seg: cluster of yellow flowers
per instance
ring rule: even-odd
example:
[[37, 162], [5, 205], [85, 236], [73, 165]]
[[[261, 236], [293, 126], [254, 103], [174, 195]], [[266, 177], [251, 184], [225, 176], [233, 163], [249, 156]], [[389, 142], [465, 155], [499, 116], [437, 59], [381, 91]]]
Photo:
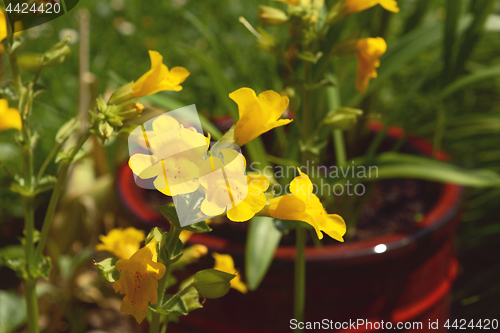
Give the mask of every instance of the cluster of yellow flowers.
[[[125, 229], [116, 228], [111, 230], [106, 236], [102, 235], [99, 237], [102, 243], [96, 246], [96, 251], [108, 251], [119, 259], [114, 266], [121, 273], [119, 279], [112, 284], [115, 291], [125, 295], [121, 304], [120, 311], [134, 316], [140, 324], [146, 316], [148, 309], [148, 304], [156, 304], [158, 300], [158, 281], [165, 274], [166, 268], [162, 263], [158, 263], [158, 243], [154, 236], [148, 244], [140, 249], [140, 244], [144, 241], [145, 235], [143, 231], [129, 227]], [[231, 287], [243, 293], [248, 291], [246, 284], [242, 280], [235, 267], [233, 258], [227, 254], [213, 253], [212, 255], [215, 261], [214, 269], [236, 275], [231, 281]], [[208, 254], [208, 250], [204, 245], [196, 244], [184, 250], [183, 260], [188, 261], [199, 258]], [[183, 231], [179, 238], [184, 242], [188, 240], [190, 235], [190, 231]]]
[[[130, 157], [129, 164], [134, 173], [142, 179], [149, 179], [155, 177], [154, 187], [166, 195], [172, 195], [192, 193], [201, 187], [205, 192], [205, 198], [201, 205], [201, 211], [208, 216], [217, 216], [226, 212], [229, 219], [236, 222], [248, 221], [259, 212], [281, 219], [303, 221], [313, 226], [321, 240], [323, 231], [338, 240], [342, 240], [342, 236], [345, 232], [345, 223], [339, 215], [328, 215], [319, 200], [312, 192], [312, 185], [307, 175], [302, 174], [291, 182], [292, 194], [268, 200], [264, 192], [269, 188], [269, 179], [263, 175], [245, 175], [246, 164], [243, 155], [232, 149], [221, 149], [225, 161], [235, 161], [226, 165], [216, 156], [205, 160], [201, 159], [206, 153], [208, 139], [201, 134], [180, 124], [172, 117], [165, 115], [154, 119], [153, 130], [144, 134], [153, 154], [135, 154]], [[249, 88], [241, 88], [228, 95], [238, 105], [239, 119], [234, 128], [234, 138], [236, 143], [241, 146], [273, 128], [289, 124], [293, 120], [279, 119], [288, 107], [289, 99], [273, 91], [266, 91], [256, 95], [255, 91]], [[155, 52], [150, 51], [152, 63], [151, 70], [132, 85], [133, 97], [143, 96], [162, 90], [181, 90], [180, 84], [187, 76], [187, 70], [177, 67], [176, 73], [185, 73], [181, 75], [173, 74], [161, 62], [161, 56]], [[218, 174], [213, 172], [224, 168], [229, 184]], [[248, 193], [242, 193], [241, 189], [247, 185]], [[176, 157], [167, 159], [170, 155]]]
[[[154, 186], [165, 195], [173, 195], [191, 193], [202, 188], [206, 194], [200, 208], [204, 214], [214, 216], [226, 213], [230, 220], [240, 222], [249, 221], [256, 213], [282, 219], [303, 221], [314, 227], [319, 238], [323, 237], [322, 231], [341, 242], [346, 230], [345, 223], [340, 216], [327, 213], [316, 195], [312, 193], [312, 182], [303, 172], [290, 183], [291, 194], [269, 199], [264, 192], [269, 188], [269, 179], [263, 175], [245, 175], [246, 162], [242, 154], [233, 149], [221, 149], [223, 160], [232, 162], [224, 164], [218, 157], [202, 158], [207, 152], [209, 141], [204, 135], [191, 128], [186, 128], [172, 117], [165, 115], [153, 120], [152, 131], [144, 131], [145, 143], [153, 154], [133, 154], [128, 163], [134, 173], [144, 179], [154, 178]], [[154, 239], [141, 249], [138, 245], [144, 240], [144, 233], [132, 228], [122, 230], [114, 229], [106, 236], [101, 236], [102, 243], [95, 249], [110, 251], [120, 258], [115, 266], [121, 273], [120, 279], [114, 283], [115, 291], [126, 294], [120, 310], [133, 315], [139, 323], [145, 318], [149, 303], [156, 304], [158, 281], [165, 272], [165, 266], [157, 261], [157, 243]], [[239, 119], [234, 128], [234, 142], [241, 146], [273, 128], [291, 123], [290, 119], [279, 119], [288, 107], [289, 99], [273, 91], [266, 91], [257, 95], [251, 88], [241, 88], [228, 95], [238, 105]], [[190, 75], [183, 67], [175, 67], [170, 70], [162, 63], [162, 57], [158, 52], [150, 51], [151, 69], [138, 80], [118, 89], [111, 98], [113, 104], [125, 103], [130, 100], [166, 90], [178, 91], [182, 89], [181, 83]], [[215, 269], [235, 274], [234, 262], [229, 255], [213, 253]], [[247, 288], [238, 275], [231, 282], [231, 287], [246, 293]], [[199, 244], [196, 249], [184, 252], [196, 256], [205, 255], [208, 251]], [[218, 169], [224, 169], [229, 185], [225, 180], [210, 179]], [[184, 230], [180, 237], [184, 243], [189, 238], [190, 233]], [[239, 189], [247, 186], [248, 190], [245, 194]], [[222, 199], [229, 193], [230, 200]]]

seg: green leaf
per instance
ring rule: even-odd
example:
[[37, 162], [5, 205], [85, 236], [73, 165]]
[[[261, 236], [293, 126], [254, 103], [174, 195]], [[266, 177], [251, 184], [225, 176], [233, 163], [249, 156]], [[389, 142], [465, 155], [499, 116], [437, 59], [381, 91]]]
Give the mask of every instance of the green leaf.
[[7, 161], [15, 159], [16, 157], [20, 155], [18, 148], [16, 145], [10, 143], [0, 142], [0, 161], [4, 162]]
[[46, 175], [39, 180], [35, 189], [32, 195], [34, 196], [40, 193], [51, 190], [55, 185], [57, 181], [56, 177], [50, 175]]
[[211, 299], [214, 298], [218, 298], [224, 296], [229, 291], [230, 287], [230, 282], [236, 275], [228, 273], [213, 269], [208, 269], [197, 272], [194, 276], [194, 286], [197, 290], [201, 296]]
[[359, 117], [363, 115], [363, 111], [358, 109], [350, 108], [346, 107], [342, 107], [328, 113], [324, 120], [324, 124], [331, 129], [339, 129], [343, 131], [347, 131], [355, 127], [357, 123]]
[[174, 205], [165, 205], [163, 206], [155, 206], [156, 209], [169, 221], [174, 224], [179, 228], [181, 228], [180, 222]]
[[117, 281], [120, 277], [120, 272], [115, 268], [116, 262], [120, 259], [114, 258], [108, 258], [98, 263], [98, 275], [100, 279], [104, 281], [113, 282]]
[[479, 187], [500, 187], [500, 175], [493, 171], [484, 169], [474, 170], [465, 169], [445, 162], [439, 161], [426, 157], [388, 152], [378, 156], [373, 165], [377, 165], [378, 169], [376, 175], [374, 171], [370, 180], [394, 178], [412, 178], [445, 183], [451, 183], [464, 186]]
[[25, 268], [26, 268], [24, 257], [24, 247], [21, 245], [11, 245], [0, 249], [0, 267], [5, 266], [11, 269], [15, 272], [18, 277], [22, 278], [27, 276]]
[[187, 230], [193, 232], [199, 233], [203, 233], [212, 231], [212, 230], [208, 225], [206, 221], [201, 221], [197, 223], [196, 223], [183, 227], [184, 230]]
[[146, 242], [144, 243], [148, 244], [151, 240], [154, 236], [155, 237], [158, 243], [161, 244], [163, 236], [163, 234], [161, 230], [157, 227], [154, 227], [149, 233], [146, 238]]
[[[55, 163], [57, 163], [64, 160], [69, 160], [74, 151], [74, 147], [72, 147], [66, 152], [62, 150], [58, 152], [56, 156]], [[77, 153], [76, 153], [71, 162], [73, 163], [84, 157], [86, 154], [85, 150], [81, 147]]]
[[175, 296], [173, 295], [168, 295], [168, 293], [165, 297], [166, 301], [165, 305], [167, 305], [161, 309], [156, 309], [152, 311], [163, 314], [174, 314], [187, 315], [188, 311], [184, 302], [182, 298], [177, 297], [174, 301], [170, 300]]
[[188, 312], [201, 308], [203, 308], [203, 306], [199, 301], [200, 296], [196, 288], [190, 288], [189, 291], [184, 294], [181, 298], [183, 301], [187, 311]]
[[24, 248], [20, 245], [10, 245], [0, 249], [0, 267], [4, 266], [6, 265], [6, 261], [10, 259], [13, 260], [20, 259], [24, 259]]
[[179, 228], [193, 232], [201, 233], [208, 232], [212, 230], [205, 221], [201, 221], [196, 223], [185, 226], [181, 226], [177, 213], [176, 209], [174, 205], [167, 205], [163, 206], [156, 206], [155, 208], [159, 210], [162, 215], [168, 220], [173, 223]]
[[441, 97], [445, 98], [449, 96], [459, 90], [483, 80], [493, 78], [500, 78], [500, 66], [493, 66], [480, 70], [456, 80], [447, 86], [441, 93]]
[[41, 256], [37, 258], [35, 258], [35, 262], [33, 266], [30, 267], [30, 273], [33, 278], [37, 278], [41, 277], [47, 280], [49, 279], [49, 275], [52, 268], [51, 257]]
[[16, 331], [19, 328], [25, 323], [27, 318], [25, 300], [20, 296], [16, 293], [11, 291], [0, 290], [0, 333], [8, 333]]
[[250, 290], [255, 290], [260, 284], [268, 270], [274, 257], [274, 255], [283, 234], [275, 228], [272, 218], [266, 217], [254, 217], [250, 222], [247, 237], [245, 252], [245, 270], [247, 283]]

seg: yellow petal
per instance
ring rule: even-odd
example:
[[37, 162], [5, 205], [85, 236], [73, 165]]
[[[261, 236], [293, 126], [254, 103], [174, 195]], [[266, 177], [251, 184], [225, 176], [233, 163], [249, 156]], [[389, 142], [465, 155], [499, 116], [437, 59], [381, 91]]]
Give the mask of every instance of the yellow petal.
[[267, 108], [268, 108], [269, 120], [273, 121], [273, 122], [280, 118], [285, 111], [288, 107], [289, 103], [289, 98], [285, 96], [282, 96], [276, 92], [271, 90], [261, 92], [258, 97], [262, 104]]
[[[236, 206], [227, 211], [227, 216], [231, 221], [240, 222], [248, 221], [265, 207], [266, 203], [266, 197], [263, 192], [269, 187], [269, 179], [264, 175], [252, 175], [247, 177], [247, 183], [248, 193], [243, 201], [239, 202]], [[232, 191], [234, 193], [233, 188]]]
[[346, 231], [346, 226], [345, 222], [342, 217], [336, 214], [329, 214], [328, 217], [328, 221], [323, 230], [326, 234], [327, 234], [332, 238], [336, 239], [338, 241], [342, 242], [344, 241], [343, 236], [345, 235]]
[[260, 109], [259, 102], [255, 91], [249, 88], [244, 87], [237, 90], [229, 94], [229, 96], [238, 106], [240, 119], [247, 115], [249, 109], [253, 107]]
[[4, 40], [7, 36], [8, 34], [7, 30], [7, 26], [5, 14], [1, 9], [0, 12], [0, 42]]
[[392, 12], [397, 13], [400, 11], [396, 0], [379, 0], [380, 5], [385, 9]]
[[153, 129], [153, 132], [158, 136], [164, 135], [172, 131], [174, 131], [179, 130], [180, 126], [179, 122], [174, 118], [170, 116], [166, 115], [161, 115], [163, 116], [158, 117], [154, 120], [152, 125]]
[[288, 106], [289, 101], [287, 97], [284, 97], [273, 91], [266, 91], [262, 93], [257, 97], [254, 91], [249, 88], [241, 88], [229, 94], [230, 98], [237, 103], [239, 112], [239, 119], [235, 126], [235, 131], [234, 135], [237, 140], [237, 144], [241, 146], [252, 140], [262, 134], [276, 127], [288, 124], [292, 120], [277, 120], [281, 116]]
[[306, 207], [305, 202], [296, 197], [292, 194], [288, 194], [283, 196], [277, 197], [270, 200], [269, 213], [272, 217], [284, 220], [300, 220], [304, 216]]
[[179, 87], [177, 91], [182, 90], [182, 86], [178, 86], [185, 81], [190, 74], [190, 73], [186, 68], [178, 66], [176, 66], [171, 69], [166, 79], [168, 81], [164, 83], [166, 83], [170, 85], [175, 87]]
[[0, 99], [0, 131], [11, 129], [15, 129], [22, 130], [22, 121], [21, 117], [19, 113], [16, 109], [8, 107], [8, 101], [4, 99]]
[[179, 91], [183, 88], [179, 84], [183, 82], [189, 75], [189, 72], [185, 69], [181, 67], [174, 67], [172, 71], [168, 71], [168, 67], [163, 64], [163, 58], [157, 51], [149, 51], [151, 62], [151, 69], [142, 76], [132, 85], [133, 95], [135, 97], [141, 97], [150, 95], [158, 92], [168, 90], [175, 91]]
[[152, 155], [147, 155], [138, 153], [131, 156], [129, 160], [129, 166], [135, 175], [136, 175], [142, 179], [147, 179], [152, 178], [158, 175], [161, 170], [160, 166], [157, 162], [156, 158]]
[[130, 227], [125, 229], [113, 229], [105, 236], [100, 234], [99, 238], [103, 244], [96, 245], [96, 251], [108, 251], [112, 253], [119, 258], [124, 259], [129, 259], [135, 252], [139, 250], [141, 242], [145, 239], [145, 235], [143, 231], [134, 228]]
[[228, 206], [231, 207], [231, 202], [229, 196], [223, 198], [223, 200], [219, 200], [219, 201], [223, 201], [223, 204], [219, 205], [217, 201], [211, 201], [206, 198], [202, 203], [200, 208], [203, 213], [208, 216], [217, 216], [223, 214]]
[[233, 259], [230, 255], [226, 254], [220, 254], [215, 252], [211, 254], [215, 260], [215, 264], [213, 268], [214, 269], [231, 274], [236, 274], [236, 277], [231, 280], [231, 287], [243, 293], [247, 293], [247, 287], [241, 280], [240, 275], [235, 268]]
[[301, 200], [306, 203], [308, 202], [312, 195], [313, 189], [313, 185], [308, 176], [305, 174], [298, 168], [300, 175], [292, 180], [290, 184], [290, 190], [293, 195]]
[[356, 56], [358, 60], [358, 66], [356, 76], [356, 89], [361, 93], [365, 92], [371, 79], [377, 77], [377, 73], [376, 68], [380, 67], [380, 62], [379, 58], [386, 52], [387, 45], [384, 39], [380, 37], [375, 38], [367, 38], [358, 40], [357, 44], [358, 52]]

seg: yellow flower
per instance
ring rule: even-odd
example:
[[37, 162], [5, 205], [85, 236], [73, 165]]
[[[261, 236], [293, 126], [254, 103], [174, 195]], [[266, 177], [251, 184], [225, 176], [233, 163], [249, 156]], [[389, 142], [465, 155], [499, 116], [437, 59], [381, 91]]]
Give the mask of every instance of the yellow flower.
[[120, 311], [134, 316], [139, 324], [143, 321], [148, 311], [148, 302], [153, 305], [157, 303], [158, 290], [158, 280], [162, 278], [165, 273], [166, 267], [162, 264], [157, 262], [157, 240], [154, 238], [144, 247], [139, 250], [129, 259], [121, 259], [116, 262], [116, 269], [122, 273], [118, 281], [114, 282], [113, 287], [115, 291], [125, 295], [120, 307]]
[[4, 40], [7, 36], [8, 35], [6, 18], [5, 14], [1, 9], [0, 11], [0, 42]]
[[96, 245], [96, 251], [107, 251], [113, 253], [117, 257], [121, 259], [129, 259], [134, 253], [138, 251], [140, 247], [140, 243], [145, 239], [145, 235], [143, 231], [131, 227], [124, 229], [117, 228], [112, 230], [105, 236], [100, 234], [99, 238], [103, 244]]
[[138, 139], [145, 141], [145, 143], [151, 150], [152, 155], [141, 154], [139, 153], [132, 155], [129, 161], [129, 166], [136, 175], [142, 179], [148, 179], [156, 177], [153, 183], [156, 189], [166, 195], [172, 196], [174, 195], [191, 193], [197, 190], [199, 183], [198, 179], [199, 173], [198, 165], [201, 161], [207, 150], [207, 142], [204, 135], [193, 130], [186, 128], [171, 116], [163, 115], [153, 120], [153, 131], [146, 131], [140, 132]]
[[179, 238], [184, 245], [189, 239], [192, 236], [193, 232], [188, 230], [182, 230], [179, 236]]
[[385, 9], [392, 12], [396, 13], [400, 10], [397, 4], [397, 0], [346, 0], [344, 3], [345, 14], [351, 14], [356, 13], [370, 8], [375, 6], [379, 4]]
[[343, 243], [343, 236], [346, 231], [346, 226], [344, 220], [339, 215], [333, 214], [328, 214], [321, 203], [318, 197], [312, 193], [313, 189], [312, 183], [307, 175], [303, 173], [298, 168], [300, 176], [296, 177], [290, 184], [290, 188], [291, 194], [278, 197], [271, 199], [268, 211], [269, 215], [272, 217], [284, 220], [296, 220], [305, 222], [313, 226], [319, 239], [323, 238], [322, 232]]
[[5, 130], [14, 128], [14, 129], [22, 130], [22, 122], [21, 117], [17, 109], [8, 107], [8, 101], [4, 99], [0, 99], [0, 132]]
[[[0, 12], [0, 42], [7, 38], [8, 34], [7, 22], [5, 14], [1, 9]], [[14, 24], [14, 31], [18, 32], [14, 32], [14, 36], [18, 36], [22, 34], [23, 26], [22, 21], [16, 21]], [[0, 53], [6, 52], [5, 51], [5, 47], [2, 45], [0, 45]]]
[[358, 51], [356, 55], [358, 60], [358, 64], [356, 76], [356, 88], [360, 93], [364, 93], [368, 87], [369, 81], [373, 78], [377, 78], [377, 72], [376, 68], [380, 67], [380, 62], [379, 58], [386, 52], [387, 45], [384, 39], [380, 37], [375, 38], [368, 38], [357, 40], [357, 47]]
[[158, 52], [149, 50], [149, 53], [151, 61], [151, 69], [147, 72], [132, 85], [133, 95], [136, 98], [150, 95], [158, 92], [167, 90], [172, 91], [179, 91], [183, 89], [180, 85], [190, 74], [184, 67], [173, 67], [170, 71], [167, 66], [162, 63], [163, 57]]
[[234, 260], [230, 255], [226, 254], [220, 254], [215, 252], [211, 254], [215, 260], [214, 270], [215, 269], [226, 273], [235, 274], [237, 275], [230, 281], [231, 287], [243, 293], [247, 293], [248, 289], [245, 283], [241, 281], [240, 273], [235, 269], [234, 264]]
[[289, 101], [288, 97], [279, 94], [271, 90], [263, 92], [257, 96], [254, 90], [247, 88], [241, 88], [229, 94], [230, 98], [237, 103], [239, 111], [239, 119], [235, 126], [235, 132], [234, 136], [237, 140], [237, 144], [241, 146], [273, 128], [285, 125], [293, 120], [279, 119], [288, 107]]
[[269, 186], [269, 180], [265, 175], [245, 176], [245, 161], [243, 155], [232, 149], [221, 149], [225, 164], [218, 157], [212, 157], [206, 160], [200, 168], [205, 176], [200, 177], [200, 183], [205, 188], [206, 196], [201, 205], [201, 211], [205, 214], [211, 216], [216, 216], [222, 214], [227, 210], [227, 215], [230, 220], [238, 222], [249, 221], [255, 214], [263, 209], [266, 203], [266, 198], [264, 192]]

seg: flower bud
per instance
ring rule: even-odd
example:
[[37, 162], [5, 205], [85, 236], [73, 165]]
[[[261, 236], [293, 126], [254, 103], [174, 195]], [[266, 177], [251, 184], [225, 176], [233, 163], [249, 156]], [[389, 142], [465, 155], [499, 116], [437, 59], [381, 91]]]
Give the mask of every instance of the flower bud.
[[287, 22], [289, 18], [288, 17], [285, 12], [275, 8], [267, 6], [259, 6], [260, 8], [258, 15], [259, 20], [264, 24], [271, 25], [281, 25]]
[[43, 54], [41, 58], [41, 65], [46, 67], [50, 67], [59, 65], [63, 63], [67, 59], [71, 52], [71, 48], [67, 45], [68, 39], [66, 38], [56, 44]]
[[143, 105], [137, 102], [137, 100], [135, 100], [119, 105], [118, 107], [114, 113], [124, 119], [132, 119], [137, 117], [141, 114], [144, 109]]
[[230, 287], [230, 282], [236, 275], [223, 272], [218, 270], [212, 269], [207, 269], [197, 272], [194, 276], [194, 280], [193, 284], [201, 296], [211, 299], [214, 298], [218, 298], [224, 296], [229, 291]]
[[122, 104], [132, 99], [133, 97], [133, 92], [132, 85], [133, 87], [133, 82], [131, 82], [127, 84], [118, 89], [113, 93], [108, 102], [109, 105], [117, 105]]

